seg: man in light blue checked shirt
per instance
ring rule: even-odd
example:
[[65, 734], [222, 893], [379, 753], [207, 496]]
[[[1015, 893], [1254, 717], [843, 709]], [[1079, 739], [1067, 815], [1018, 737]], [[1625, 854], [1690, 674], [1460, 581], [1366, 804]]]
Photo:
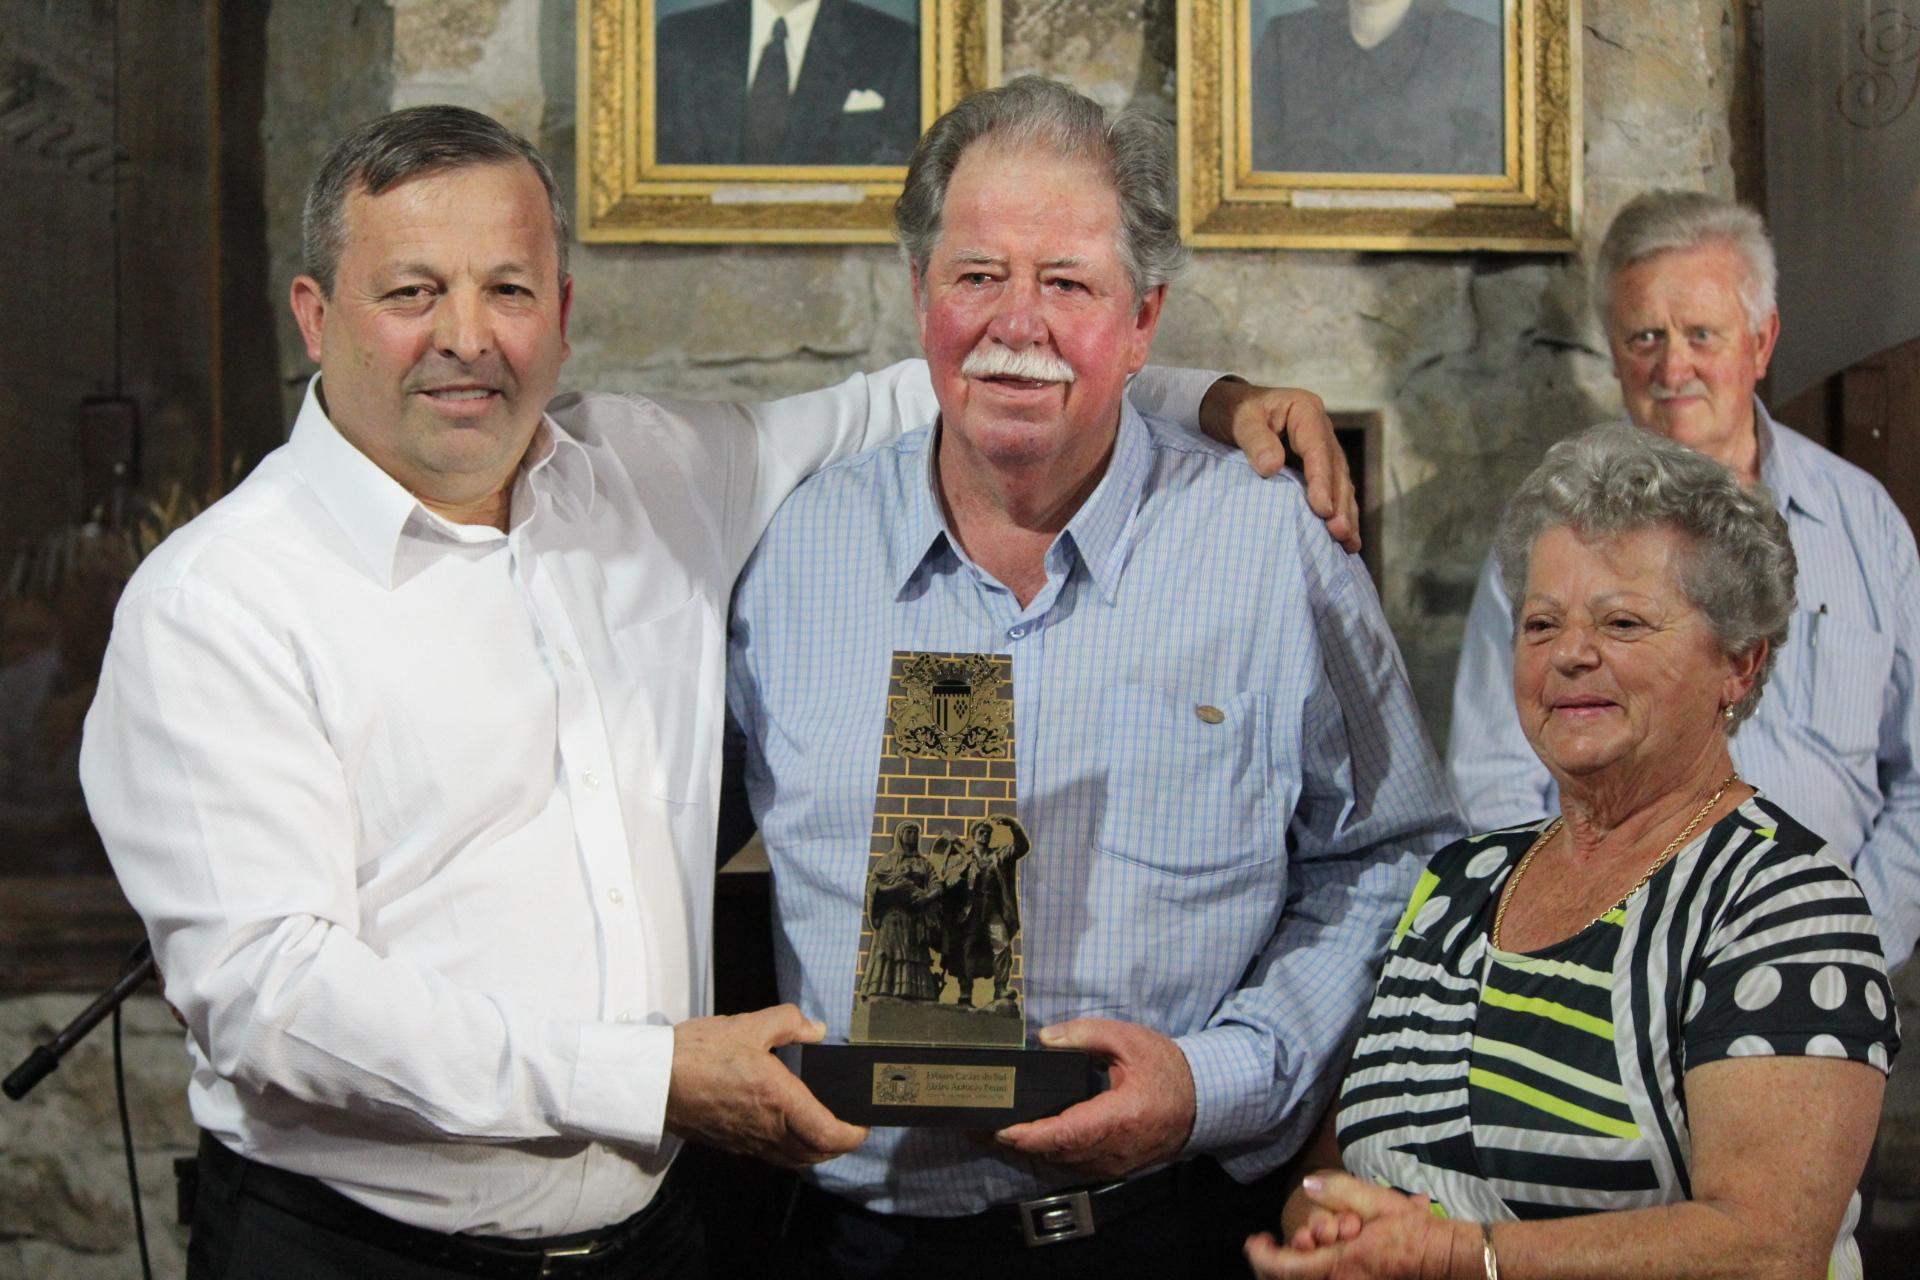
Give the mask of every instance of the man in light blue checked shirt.
[[[1748, 484], [1765, 484], [1786, 522], [1798, 563], [1799, 608], [1764, 698], [1730, 745], [1738, 772], [1825, 838], [1836, 856], [1850, 864], [1872, 906], [1890, 970], [1905, 962], [1920, 935], [1920, 699], [1916, 690], [1916, 646], [1920, 646], [1920, 560], [1907, 522], [1878, 480], [1772, 419], [1754, 393], [1779, 335], [1774, 252], [1758, 214], [1735, 203], [1696, 193], [1655, 191], [1633, 200], [1617, 216], [1600, 249], [1594, 291], [1631, 421], [1715, 457]], [[1447, 764], [1474, 829], [1507, 827], [1557, 810], [1555, 787], [1521, 732], [1512, 692], [1514, 614], [1490, 555], [1473, 598], [1455, 688]]]
[[[896, 214], [940, 411], [939, 422], [819, 473], [776, 516], [735, 596], [728, 698], [745, 736], [747, 783], [773, 867], [780, 994], [847, 1036], [890, 658], [896, 650], [992, 651], [1012, 658], [1020, 819], [1033, 838], [1020, 883], [1026, 1013], [1046, 1044], [1084, 1047], [1110, 1064], [1112, 1089], [1057, 1116], [984, 1137], [954, 1130], [878, 1128], [858, 1150], [805, 1172], [779, 1274], [1211, 1277], [1239, 1273], [1243, 1237], [1278, 1214], [1278, 1192], [1261, 1184], [1313, 1131], [1370, 991], [1383, 942], [1423, 861], [1462, 829], [1368, 577], [1327, 535], [1292, 480], [1262, 481], [1227, 452], [1142, 416], [1124, 400], [1125, 379], [1144, 363], [1170, 278], [1182, 260], [1165, 127], [1129, 114], [1114, 118], [1066, 87], [1028, 78], [967, 100], [923, 137]], [[1072, 1188], [1085, 1219], [1029, 1248], [1037, 1200]]]

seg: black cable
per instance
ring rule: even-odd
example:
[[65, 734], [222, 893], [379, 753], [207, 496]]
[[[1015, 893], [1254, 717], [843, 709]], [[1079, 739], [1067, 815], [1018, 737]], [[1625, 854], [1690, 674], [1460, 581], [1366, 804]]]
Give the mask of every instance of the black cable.
[[126, 1092], [122, 1048], [122, 1010], [117, 1004], [113, 1010], [112, 1037], [116, 1096], [130, 1185], [131, 1200], [143, 1280], [153, 1280], [145, 1229], [143, 1208]]
[[113, 1070], [118, 1113], [129, 1179], [134, 1220], [143, 1280], [153, 1280], [125, 1083], [121, 1003], [141, 984], [156, 974], [149, 944], [144, 938], [129, 954], [118, 978], [49, 1042], [35, 1047], [0, 1083], [0, 1092], [9, 1099], [19, 1101], [58, 1066], [64, 1056], [112, 1011]]
[[12, 1100], [20, 1100], [59, 1065], [60, 1061], [100, 1022], [146, 980], [155, 974], [150, 948], [144, 939], [132, 952], [113, 986], [96, 998], [47, 1044], [37, 1046], [0, 1083], [0, 1093]]

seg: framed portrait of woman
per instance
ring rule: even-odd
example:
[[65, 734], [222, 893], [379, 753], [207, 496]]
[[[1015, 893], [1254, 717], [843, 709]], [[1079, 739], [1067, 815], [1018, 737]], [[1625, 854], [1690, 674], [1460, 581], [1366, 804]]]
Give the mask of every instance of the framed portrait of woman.
[[1183, 223], [1190, 241], [1198, 247], [1276, 247], [1553, 252], [1572, 250], [1579, 195], [1579, 0], [1183, 0], [1179, 7], [1179, 69]]
[[579, 232], [587, 241], [762, 242], [854, 242], [887, 240], [892, 207], [920, 132], [960, 97], [999, 81], [999, 0], [579, 0]]

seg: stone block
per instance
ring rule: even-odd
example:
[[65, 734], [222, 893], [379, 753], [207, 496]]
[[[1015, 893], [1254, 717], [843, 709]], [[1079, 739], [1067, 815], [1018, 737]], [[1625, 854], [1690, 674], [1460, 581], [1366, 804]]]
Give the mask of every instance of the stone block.
[[874, 292], [884, 284], [902, 288], [903, 271], [890, 251], [788, 246], [742, 246], [725, 253], [677, 246], [594, 247], [580, 246], [575, 263], [574, 355], [564, 373], [567, 384], [600, 388], [746, 397], [808, 389], [833, 379], [825, 372], [767, 387], [768, 373], [786, 363], [815, 364], [823, 358], [862, 357], [875, 342]]
[[409, 78], [432, 72], [472, 74], [485, 53], [487, 40], [500, 29], [502, 12], [509, 0], [394, 0], [394, 64], [399, 76]]

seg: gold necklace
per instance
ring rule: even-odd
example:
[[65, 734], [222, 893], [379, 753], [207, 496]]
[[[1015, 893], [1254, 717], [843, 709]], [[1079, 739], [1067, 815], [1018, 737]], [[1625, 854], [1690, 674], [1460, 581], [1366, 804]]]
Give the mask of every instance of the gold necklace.
[[[1718, 804], [1726, 792], [1739, 778], [1736, 770], [1729, 775], [1674, 839], [1668, 843], [1638, 880], [1619, 899], [1609, 911], [1624, 905], [1646, 884], [1687, 841], [1707, 814]], [[1527, 850], [1504, 885], [1497, 907], [1490, 937], [1493, 947], [1499, 949], [1502, 925], [1516, 887], [1537, 853], [1555, 837], [1564, 823], [1564, 817], [1556, 817]], [[1582, 929], [1606, 917], [1604, 912]]]

